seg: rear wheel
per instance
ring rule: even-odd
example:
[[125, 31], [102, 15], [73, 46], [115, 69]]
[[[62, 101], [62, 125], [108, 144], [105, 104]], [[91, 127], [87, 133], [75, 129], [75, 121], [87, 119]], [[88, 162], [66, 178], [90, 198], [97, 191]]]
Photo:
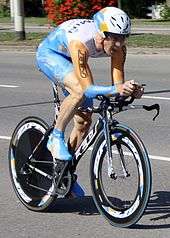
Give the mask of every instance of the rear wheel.
[[[117, 125], [111, 132], [111, 144], [113, 157], [112, 162], [108, 162], [106, 143], [103, 133], [102, 135], [101, 133], [96, 142], [92, 156], [90, 168], [91, 182], [93, 197], [96, 205], [101, 214], [106, 217], [112, 225], [120, 227], [127, 227], [136, 223], [143, 214], [149, 200], [151, 189], [151, 168], [147, 152], [142, 142], [133, 130], [122, 125]], [[112, 174], [108, 169], [111, 165]]]
[[9, 167], [11, 180], [14, 188], [15, 192], [22, 203], [29, 209], [36, 211], [44, 211], [50, 207], [55, 198], [54, 193], [54, 185], [53, 181], [54, 169], [54, 163], [53, 159], [51, 155], [44, 144], [47, 140], [43, 139], [45, 134], [49, 128], [48, 126], [42, 119], [34, 117], [28, 117], [19, 123], [14, 132], [10, 143], [9, 152]]

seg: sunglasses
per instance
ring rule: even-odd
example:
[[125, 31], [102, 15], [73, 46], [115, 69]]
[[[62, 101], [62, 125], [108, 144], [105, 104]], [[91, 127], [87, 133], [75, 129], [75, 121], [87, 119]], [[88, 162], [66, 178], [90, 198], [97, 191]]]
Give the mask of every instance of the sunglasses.
[[120, 34], [113, 33], [109, 32], [104, 32], [105, 37], [108, 38], [119, 39], [124, 40], [129, 37], [129, 34], [124, 35]]

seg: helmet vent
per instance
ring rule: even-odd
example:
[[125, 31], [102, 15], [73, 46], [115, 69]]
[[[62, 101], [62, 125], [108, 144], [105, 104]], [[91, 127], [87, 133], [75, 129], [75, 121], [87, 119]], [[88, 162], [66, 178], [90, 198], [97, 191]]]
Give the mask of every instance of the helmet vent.
[[124, 23], [124, 20], [122, 16], [121, 18], [123, 23]]
[[110, 17], [115, 21], [117, 20], [113, 17]]
[[118, 23], [117, 25], [121, 30], [121, 27]]
[[123, 30], [127, 30], [129, 25], [127, 24], [126, 28]]
[[115, 25], [110, 19], [110, 21], [115, 28]]

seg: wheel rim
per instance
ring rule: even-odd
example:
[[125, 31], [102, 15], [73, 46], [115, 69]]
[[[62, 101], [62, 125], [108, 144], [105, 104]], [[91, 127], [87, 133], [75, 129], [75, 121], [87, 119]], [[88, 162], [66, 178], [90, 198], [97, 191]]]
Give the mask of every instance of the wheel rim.
[[[105, 140], [101, 145], [96, 156], [96, 158], [94, 165], [95, 180], [94, 184], [96, 193], [95, 197], [99, 200], [99, 204], [101, 204], [101, 208], [105, 214], [106, 216], [110, 216], [119, 219], [126, 218], [132, 215], [139, 206], [140, 200], [143, 196], [144, 190], [143, 183], [144, 185], [144, 179], [142, 167], [140, 158], [139, 153], [133, 144], [129, 139], [128, 137], [123, 137], [122, 139], [122, 143], [128, 150], [126, 151], [126, 155], [133, 157], [133, 160], [135, 163], [136, 168], [135, 167], [134, 171], [136, 170], [137, 172], [135, 180], [136, 180], [136, 187], [132, 189], [136, 190], [136, 191], [133, 196], [130, 196], [130, 190], [125, 194], [125, 190], [121, 187], [121, 183], [119, 183], [120, 177], [118, 177], [117, 182], [115, 179], [114, 184], [112, 191], [111, 191], [110, 187], [106, 188], [106, 184], [108, 184], [108, 180], [104, 181], [107, 176], [108, 178], [108, 175], [106, 175], [101, 171], [97, 173], [99, 166], [102, 166], [105, 161], [106, 163], [106, 159], [103, 158], [102, 162], [98, 159], [97, 158], [100, 157], [101, 153], [106, 152], [105, 148], [106, 144]], [[123, 186], [131, 189], [133, 184], [134, 187], [133, 181], [131, 186], [130, 185], [129, 178], [125, 178], [127, 179], [127, 185]], [[117, 183], [117, 187], [119, 189], [115, 192], [115, 187], [116, 187], [115, 183]], [[124, 200], [122, 199], [122, 195], [124, 192]], [[134, 179], [135, 174], [131, 175]], [[120, 194], [117, 193], [118, 190], [120, 191]], [[105, 174], [107, 172], [106, 168], [105, 170]], [[134, 165], [130, 167], [134, 168]], [[131, 171], [128, 172], [132, 173]], [[114, 153], [116, 153], [115, 150]], [[114, 188], [114, 193], [113, 191]]]

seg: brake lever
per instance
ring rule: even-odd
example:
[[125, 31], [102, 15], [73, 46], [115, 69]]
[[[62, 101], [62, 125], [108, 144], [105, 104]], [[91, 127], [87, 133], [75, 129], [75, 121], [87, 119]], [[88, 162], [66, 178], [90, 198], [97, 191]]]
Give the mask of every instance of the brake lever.
[[115, 100], [117, 102], [118, 102], [120, 110], [121, 110], [123, 106], [127, 106], [132, 103], [134, 103], [132, 102], [136, 99], [135, 98], [131, 96], [132, 97], [128, 100], [126, 99], [130, 96], [120, 96], [120, 95], [116, 97]]
[[157, 112], [155, 116], [153, 117], [153, 121], [155, 121], [155, 120], [158, 116], [160, 113], [160, 108], [159, 104], [154, 104], [150, 106], [147, 106], [143, 105], [143, 109], [144, 109], [148, 111], [156, 110]]

